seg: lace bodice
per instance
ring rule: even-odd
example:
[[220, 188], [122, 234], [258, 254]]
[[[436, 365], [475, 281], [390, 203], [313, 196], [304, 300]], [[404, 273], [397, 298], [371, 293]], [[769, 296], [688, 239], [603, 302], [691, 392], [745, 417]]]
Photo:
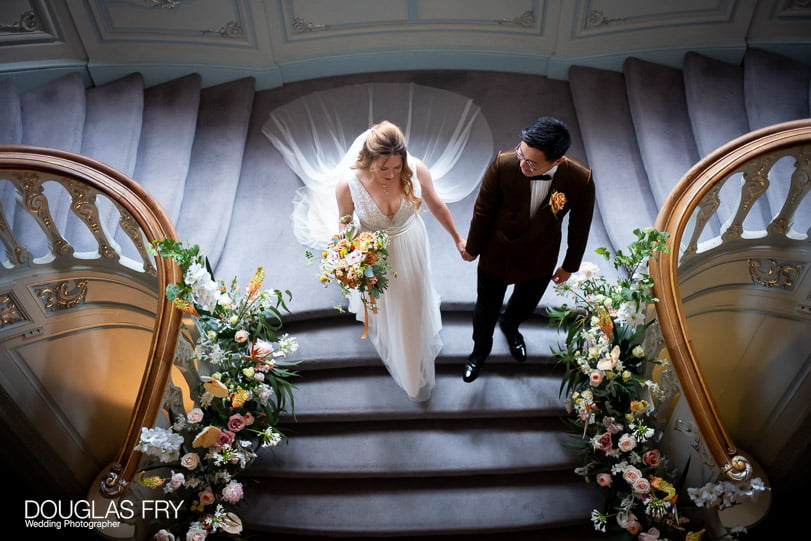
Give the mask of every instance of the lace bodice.
[[357, 177], [353, 176], [347, 180], [355, 207], [355, 212], [360, 221], [361, 229], [366, 231], [385, 230], [391, 235], [396, 235], [409, 225], [416, 215], [416, 207], [403, 196], [399, 208], [393, 217], [389, 217], [382, 212], [366, 189]]

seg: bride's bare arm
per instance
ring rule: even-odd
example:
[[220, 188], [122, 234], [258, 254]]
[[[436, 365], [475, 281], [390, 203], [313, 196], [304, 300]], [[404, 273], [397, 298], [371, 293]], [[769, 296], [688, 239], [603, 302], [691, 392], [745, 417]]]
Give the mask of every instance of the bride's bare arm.
[[459, 233], [456, 227], [452, 216], [447, 206], [438, 195], [434, 187], [431, 174], [427, 166], [422, 161], [416, 160], [416, 175], [421, 187], [421, 196], [423, 201], [428, 209], [437, 220], [446, 230], [451, 236], [460, 254], [464, 259], [468, 260], [467, 253], [465, 249], [466, 241]]
[[336, 196], [339, 214], [339, 231], [343, 231], [344, 227], [351, 221], [354, 213], [354, 204], [351, 195], [348, 183], [345, 179], [341, 179], [336, 186]]

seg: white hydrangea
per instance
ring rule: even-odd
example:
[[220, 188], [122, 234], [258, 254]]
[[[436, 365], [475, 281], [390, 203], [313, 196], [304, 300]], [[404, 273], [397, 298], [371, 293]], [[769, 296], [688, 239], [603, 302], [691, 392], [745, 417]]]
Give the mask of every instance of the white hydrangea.
[[165, 463], [175, 461], [179, 459], [179, 450], [184, 440], [182, 436], [169, 429], [165, 429], [160, 427], [150, 428], [142, 427], [140, 440], [134, 449], [149, 455], [158, 457], [160, 461]]

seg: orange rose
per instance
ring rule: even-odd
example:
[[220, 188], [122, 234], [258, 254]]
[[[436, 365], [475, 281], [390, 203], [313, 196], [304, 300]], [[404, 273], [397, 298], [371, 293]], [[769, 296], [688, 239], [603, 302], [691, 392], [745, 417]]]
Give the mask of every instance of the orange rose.
[[567, 201], [565, 194], [561, 192], [554, 191], [551, 195], [549, 201], [549, 205], [553, 213], [553, 214], [557, 215], [558, 212], [563, 209]]

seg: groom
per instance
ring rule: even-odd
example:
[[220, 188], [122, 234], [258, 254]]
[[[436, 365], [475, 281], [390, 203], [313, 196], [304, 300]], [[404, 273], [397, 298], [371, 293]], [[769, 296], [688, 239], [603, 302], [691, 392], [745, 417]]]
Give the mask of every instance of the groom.
[[[557, 284], [564, 282], [579, 268], [587, 243], [595, 201], [595, 189], [590, 169], [565, 156], [572, 141], [565, 123], [553, 117], [541, 117], [523, 131], [520, 143], [512, 151], [501, 151], [486, 170], [475, 206], [463, 257], [470, 262], [480, 255], [477, 273], [477, 298], [473, 318], [473, 350], [466, 363], [463, 380], [469, 383], [476, 379], [492, 348], [494, 328], [497, 322], [507, 340], [511, 354], [519, 363], [526, 360], [526, 346], [518, 327], [533, 314], [550, 280]], [[556, 268], [562, 237], [562, 222], [567, 213], [569, 218], [565, 254], [562, 264]], [[508, 284], [515, 285], [502, 315], [501, 309]]]

